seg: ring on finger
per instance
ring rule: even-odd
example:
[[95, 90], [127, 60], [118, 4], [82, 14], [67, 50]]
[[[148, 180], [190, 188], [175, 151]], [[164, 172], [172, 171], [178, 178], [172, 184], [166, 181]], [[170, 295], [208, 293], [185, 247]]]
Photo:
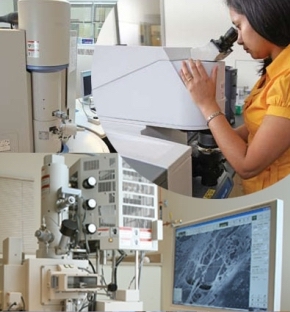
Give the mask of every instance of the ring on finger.
[[192, 77], [191, 77], [187, 79], [187, 82], [189, 82], [194, 78]]

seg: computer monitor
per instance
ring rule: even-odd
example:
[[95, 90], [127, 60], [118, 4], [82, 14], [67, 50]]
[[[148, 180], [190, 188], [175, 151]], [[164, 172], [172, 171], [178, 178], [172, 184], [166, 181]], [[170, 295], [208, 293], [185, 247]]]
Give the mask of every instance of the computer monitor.
[[172, 305], [175, 310], [187, 309], [212, 311], [229, 309], [230, 310], [253, 311], [280, 311], [281, 293], [283, 211], [283, 202], [279, 200], [274, 200], [260, 204], [248, 207], [178, 226], [174, 230], [174, 264], [172, 298]]
[[80, 79], [81, 91], [81, 97], [84, 101], [85, 100], [89, 99], [92, 95], [91, 75], [91, 70], [87, 70], [85, 71], [81, 71], [80, 75], [81, 75]]

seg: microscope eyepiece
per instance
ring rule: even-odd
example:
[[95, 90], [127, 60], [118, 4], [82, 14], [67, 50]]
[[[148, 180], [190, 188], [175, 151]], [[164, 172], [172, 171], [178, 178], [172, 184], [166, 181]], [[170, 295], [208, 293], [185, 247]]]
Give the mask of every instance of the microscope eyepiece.
[[226, 35], [222, 36], [217, 40], [212, 39], [211, 42], [212, 42], [216, 45], [219, 50], [219, 52], [223, 53], [228, 51], [230, 50], [231, 52], [231, 48], [236, 40], [237, 40], [238, 36], [237, 30], [233, 27], [232, 27], [224, 34]]
[[238, 33], [236, 29], [233, 27], [232, 27], [225, 33], [224, 38], [223, 36], [225, 42], [229, 42], [227, 43], [233, 45], [235, 41], [236, 41], [238, 37]]

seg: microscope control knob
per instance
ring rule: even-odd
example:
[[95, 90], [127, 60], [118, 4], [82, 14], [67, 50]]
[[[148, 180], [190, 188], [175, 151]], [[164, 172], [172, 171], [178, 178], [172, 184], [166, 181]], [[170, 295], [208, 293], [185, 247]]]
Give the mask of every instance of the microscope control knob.
[[88, 224], [85, 225], [87, 235], [88, 234], [94, 234], [96, 231], [96, 225], [92, 223]]
[[91, 199], [86, 200], [83, 205], [83, 208], [87, 210], [92, 210], [96, 208], [97, 204], [97, 203], [95, 199], [91, 198]]
[[90, 189], [95, 187], [97, 183], [96, 178], [91, 176], [91, 177], [88, 178], [83, 181], [83, 187], [86, 189]]

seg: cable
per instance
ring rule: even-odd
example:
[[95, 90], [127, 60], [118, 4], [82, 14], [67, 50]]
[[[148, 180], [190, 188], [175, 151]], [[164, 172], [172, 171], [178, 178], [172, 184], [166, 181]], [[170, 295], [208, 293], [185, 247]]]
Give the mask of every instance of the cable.
[[89, 108], [92, 113], [96, 115], [97, 115], [97, 113], [95, 107], [92, 107], [92, 102], [89, 103]]
[[[85, 231], [82, 232], [84, 232], [85, 244], [87, 256], [87, 260], [89, 258], [90, 250], [90, 249], [87, 236]], [[86, 216], [87, 211], [85, 209], [83, 218], [82, 222], [82, 226], [84, 227], [85, 226], [85, 222]]]
[[84, 102], [79, 99], [78, 100], [82, 106], [83, 111], [88, 119], [88, 117], [89, 117], [84, 107], [85, 103], [84, 105]]
[[21, 300], [23, 305], [23, 311], [26, 311], [25, 302], [23, 296], [21, 296]]
[[88, 307], [89, 307], [89, 303], [85, 304], [87, 305], [82, 305], [82, 307], [77, 311], [80, 312], [84, 309]]
[[88, 260], [90, 265], [92, 269], [94, 274], [96, 274], [96, 271], [93, 265], [93, 264], [89, 258]]
[[140, 260], [139, 268], [138, 283], [138, 288], [140, 287], [141, 273], [144, 262], [145, 255], [145, 251], [141, 251]]
[[[139, 274], [138, 283], [138, 287], [140, 286], [140, 282], [141, 270], [142, 268], [145, 255], [145, 252], [143, 251], [141, 251], [141, 255], [139, 265]], [[133, 277], [129, 284], [128, 289], [130, 289], [132, 284], [136, 278], [136, 276], [133, 276]]]
[[[82, 106], [83, 111], [87, 118], [92, 117], [90, 116], [89, 116], [87, 112], [86, 113], [85, 104], [83, 100], [82, 102], [79, 98], [78, 100]], [[92, 103], [89, 103], [89, 106], [88, 104], [90, 112], [94, 114], [95, 115], [97, 114], [95, 110], [93, 110], [92, 106], [91, 108]]]
[[86, 272], [91, 274], [92, 272], [91, 271], [87, 269], [82, 267], [78, 267], [78, 269], [85, 271], [86, 271]]
[[118, 251], [121, 255], [117, 260], [116, 266], [118, 266], [123, 260], [127, 255], [123, 250], [118, 250]]
[[107, 287], [107, 283], [104, 276], [104, 269], [102, 265], [101, 274], [102, 272], [101, 279], [101, 284]]
[[91, 132], [96, 135], [100, 138], [102, 139], [98, 133], [98, 132], [93, 130], [88, 127], [81, 125], [77, 125], [77, 127], [78, 127]]
[[[79, 310], [77, 311], [80, 312], [84, 309], [89, 307], [95, 303], [96, 299], [96, 294], [92, 293], [88, 292], [90, 293], [87, 293], [86, 300], [85, 298]], [[91, 309], [90, 311], [92, 311]]]
[[[79, 231], [76, 232], [76, 236], [75, 243], [77, 247], [79, 245], [80, 235]], [[76, 220], [78, 228], [79, 230], [80, 228], [80, 218], [78, 214], [76, 216]]]
[[79, 312], [88, 307], [90, 307], [90, 305], [94, 304], [96, 300], [94, 299], [96, 299], [96, 295], [89, 292], [89, 294], [88, 292], [86, 298], [83, 302], [82, 305], [78, 311], [79, 311]]
[[7, 311], [10, 311], [13, 306], [18, 305], [16, 304], [18, 303], [14, 302], [8, 307]]
[[[79, 312], [83, 310], [83, 309], [88, 307], [89, 305], [87, 298], [86, 296], [86, 300], [85, 298], [81, 306], [80, 305], [80, 309], [77, 311]], [[76, 306], [77, 308], [77, 304], [75, 304]]]
[[122, 255], [117, 259], [114, 270], [114, 281], [117, 286], [117, 268], [119, 265], [124, 259], [127, 255], [124, 251], [120, 250], [117, 251]]

